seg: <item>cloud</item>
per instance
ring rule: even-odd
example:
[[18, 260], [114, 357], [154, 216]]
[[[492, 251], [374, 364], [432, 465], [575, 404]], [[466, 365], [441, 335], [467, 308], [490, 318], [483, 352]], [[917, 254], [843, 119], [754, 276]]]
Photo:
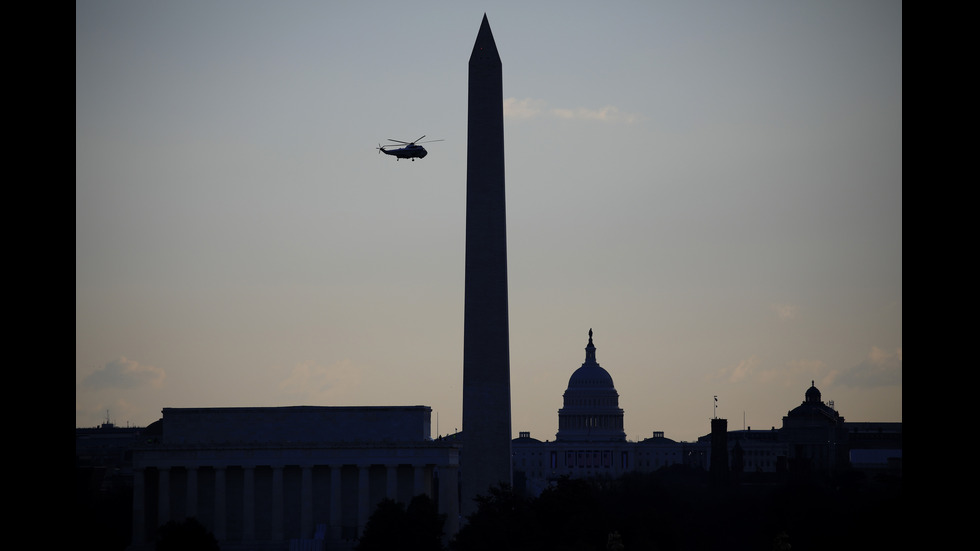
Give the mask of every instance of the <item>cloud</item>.
[[837, 382], [843, 385], [858, 388], [871, 388], [885, 386], [902, 385], [902, 347], [898, 348], [892, 352], [872, 346], [866, 358], [855, 366], [837, 373]]
[[778, 303], [777, 304], [773, 304], [769, 307], [776, 313], [777, 318], [781, 320], [790, 320], [795, 319], [797, 312], [797, 306], [792, 304]]
[[152, 366], [142, 365], [135, 361], [121, 357], [117, 360], [111, 361], [100, 367], [82, 380], [82, 385], [91, 388], [124, 388], [129, 389], [147, 386], [160, 387], [165, 377], [164, 370]]
[[725, 367], [719, 370], [710, 380], [724, 380], [731, 384], [747, 382], [762, 385], [776, 384], [785, 387], [789, 387], [813, 380], [828, 386], [834, 379], [834, 374], [822, 360], [793, 360], [778, 368], [764, 368], [763, 363], [756, 354], [747, 358], [740, 360], [737, 364]]
[[817, 387], [825, 390], [831, 387], [848, 387], [865, 390], [875, 388], [900, 386], [902, 382], [902, 348], [891, 351], [872, 346], [865, 359], [855, 366], [843, 369], [832, 366], [821, 360], [813, 359], [798, 359], [788, 361], [777, 367], [766, 367], [757, 355], [752, 355], [733, 364], [722, 368], [705, 378], [708, 382], [723, 381], [729, 384], [751, 383], [762, 388], [799, 388], [801, 392], [809, 386], [811, 379]]
[[616, 123], [631, 124], [640, 119], [637, 115], [623, 112], [614, 106], [606, 106], [599, 109], [592, 109], [581, 107], [572, 109], [566, 108], [550, 108], [544, 100], [528, 98], [523, 99], [507, 98], [504, 101], [504, 114], [506, 118], [521, 120], [544, 116], [568, 120], [589, 120], [610, 123]]
[[748, 378], [759, 365], [759, 359], [754, 355], [740, 362], [731, 370], [731, 374], [729, 378], [729, 382], [734, 383], [740, 382]]
[[328, 366], [318, 365], [312, 362], [305, 362], [298, 364], [292, 368], [287, 376], [279, 384], [279, 389], [286, 394], [310, 403], [321, 403], [342, 401], [349, 398], [360, 384], [361, 380], [360, 372], [350, 361], [346, 359]]
[[597, 110], [591, 110], [586, 108], [568, 109], [552, 109], [551, 114], [559, 118], [565, 119], [586, 120], [595, 120], [603, 122], [631, 124], [639, 118], [635, 115], [621, 112], [619, 109], [613, 106], [607, 106]]
[[543, 113], [546, 108], [546, 103], [542, 100], [536, 100], [528, 98], [521, 100], [514, 98], [506, 98], [504, 101], [504, 117], [512, 119], [529, 119], [537, 116]]
[[709, 380], [726, 380], [730, 383], [736, 383], [741, 382], [752, 376], [758, 367], [760, 362], [757, 356], [753, 355], [748, 358], [741, 360], [738, 364], [720, 369], [713, 377], [709, 377]]
[[775, 370], [771, 373], [767, 374], [767, 378], [773, 381], [782, 380], [783, 384], [790, 387], [807, 383], [811, 380], [824, 386], [828, 386], [834, 381], [834, 372], [830, 370], [826, 363], [820, 360], [814, 360], [803, 359], [789, 361], [783, 369]]

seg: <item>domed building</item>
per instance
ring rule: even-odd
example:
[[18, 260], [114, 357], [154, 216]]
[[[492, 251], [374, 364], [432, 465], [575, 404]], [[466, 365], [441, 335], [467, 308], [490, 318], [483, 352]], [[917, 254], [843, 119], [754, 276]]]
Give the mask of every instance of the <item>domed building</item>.
[[624, 427], [624, 410], [619, 407], [619, 396], [611, 375], [597, 362], [592, 330], [590, 328], [585, 360], [570, 376], [563, 398], [563, 407], [558, 410], [559, 428], [554, 441], [541, 441], [531, 437], [530, 432], [519, 432], [520, 436], [512, 441], [514, 488], [530, 495], [536, 495], [558, 478], [564, 476], [575, 478], [608, 477], [615, 478], [632, 471], [652, 471], [662, 467], [684, 461], [682, 445], [663, 436], [663, 431], [654, 431], [652, 437], [638, 442], [627, 442]]
[[781, 440], [789, 445], [789, 458], [795, 471], [811, 471], [815, 473], [828, 473], [837, 467], [848, 464], [847, 430], [845, 426], [845, 419], [833, 408], [822, 401], [821, 393], [812, 380], [811, 385], [805, 393], [805, 399], [800, 405], [789, 411], [783, 419], [782, 429], [780, 433]]
[[560, 442], [581, 441], [594, 442], [623, 442], [626, 438], [623, 425], [624, 411], [619, 406], [619, 395], [615, 388], [612, 377], [596, 360], [596, 349], [592, 339], [593, 333], [590, 328], [585, 361], [571, 376], [563, 398], [564, 407], [559, 410], [559, 429], [555, 439]]

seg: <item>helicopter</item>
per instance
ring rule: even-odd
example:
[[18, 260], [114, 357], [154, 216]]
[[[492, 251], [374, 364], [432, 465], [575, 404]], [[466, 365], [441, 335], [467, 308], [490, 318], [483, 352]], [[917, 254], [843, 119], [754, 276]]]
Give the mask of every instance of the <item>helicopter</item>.
[[[417, 143], [428, 143], [440, 141], [445, 141], [441, 139], [419, 142], [426, 136], [424, 135], [419, 138], [411, 142], [390, 139], [388, 140], [405, 146], [401, 147], [389, 144], [383, 146], [379, 145], [377, 148], [379, 152], [395, 156], [397, 161], [403, 158], [409, 158], [413, 161], [417, 158], [424, 158], [427, 154], [426, 149]], [[388, 147], [396, 148], [398, 149], [387, 150]]]

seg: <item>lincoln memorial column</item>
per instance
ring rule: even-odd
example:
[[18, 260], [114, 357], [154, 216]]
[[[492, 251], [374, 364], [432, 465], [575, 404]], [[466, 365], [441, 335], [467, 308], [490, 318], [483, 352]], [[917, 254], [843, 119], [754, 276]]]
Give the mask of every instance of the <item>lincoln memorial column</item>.
[[341, 498], [341, 492], [342, 480], [341, 476], [342, 470], [342, 465], [338, 464], [330, 465], [331, 480], [330, 485], [330, 509], [329, 513], [330, 531], [330, 540], [334, 542], [340, 541], [342, 535]]
[[170, 467], [158, 467], [159, 476], [158, 487], [158, 511], [157, 526], [161, 526], [170, 521], [170, 480], [169, 476], [170, 472]]
[[459, 531], [459, 523], [460, 505], [457, 492], [458, 488], [458, 466], [454, 465], [439, 466], [439, 512], [446, 515], [445, 528], [445, 533], [447, 537], [451, 537]]
[[432, 497], [428, 487], [425, 484], [425, 471], [426, 465], [413, 465], [414, 474], [413, 497], [423, 493]]
[[314, 528], [313, 523], [313, 470], [311, 465], [302, 465], [301, 479], [300, 530], [300, 538], [310, 537], [313, 533]]
[[370, 486], [369, 484], [370, 464], [358, 464], [358, 521], [357, 532], [358, 538], [362, 534], [370, 513]]
[[279, 541], [283, 540], [283, 508], [284, 504], [283, 489], [283, 468], [280, 464], [272, 466], [273, 471], [272, 488], [272, 540]]
[[224, 466], [214, 466], [215, 473], [214, 506], [214, 534], [216, 539], [220, 542], [224, 542], [227, 538], [226, 525], [227, 527], [226, 514], [226, 470]]
[[189, 466], [187, 469], [187, 489], [185, 515], [186, 518], [196, 518], [198, 515], [197, 509], [198, 501], [198, 470], [196, 466]]
[[390, 465], [386, 465], [386, 498], [398, 501], [397, 488], [397, 475], [398, 465]]
[[243, 497], [242, 501], [243, 509], [243, 522], [242, 520], [243, 532], [242, 537], [245, 542], [252, 542], [255, 538], [255, 499], [254, 476], [254, 466], [245, 466], [243, 476]]

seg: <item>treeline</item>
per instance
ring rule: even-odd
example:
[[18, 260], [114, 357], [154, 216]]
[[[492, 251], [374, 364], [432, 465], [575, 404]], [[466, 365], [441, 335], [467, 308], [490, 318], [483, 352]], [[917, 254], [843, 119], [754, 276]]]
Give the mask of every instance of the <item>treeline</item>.
[[[509, 488], [492, 488], [489, 495], [478, 498], [478, 509], [465, 523], [448, 547], [453, 551], [548, 550], [563, 551], [704, 550], [763, 550], [890, 549], [906, 543], [900, 479], [872, 478], [851, 471], [820, 482], [711, 486], [707, 473], [678, 466], [647, 474], [630, 474], [618, 479], [560, 479], [536, 498], [520, 496]], [[441, 545], [433, 548], [431, 535], [426, 550], [441, 549]]]

